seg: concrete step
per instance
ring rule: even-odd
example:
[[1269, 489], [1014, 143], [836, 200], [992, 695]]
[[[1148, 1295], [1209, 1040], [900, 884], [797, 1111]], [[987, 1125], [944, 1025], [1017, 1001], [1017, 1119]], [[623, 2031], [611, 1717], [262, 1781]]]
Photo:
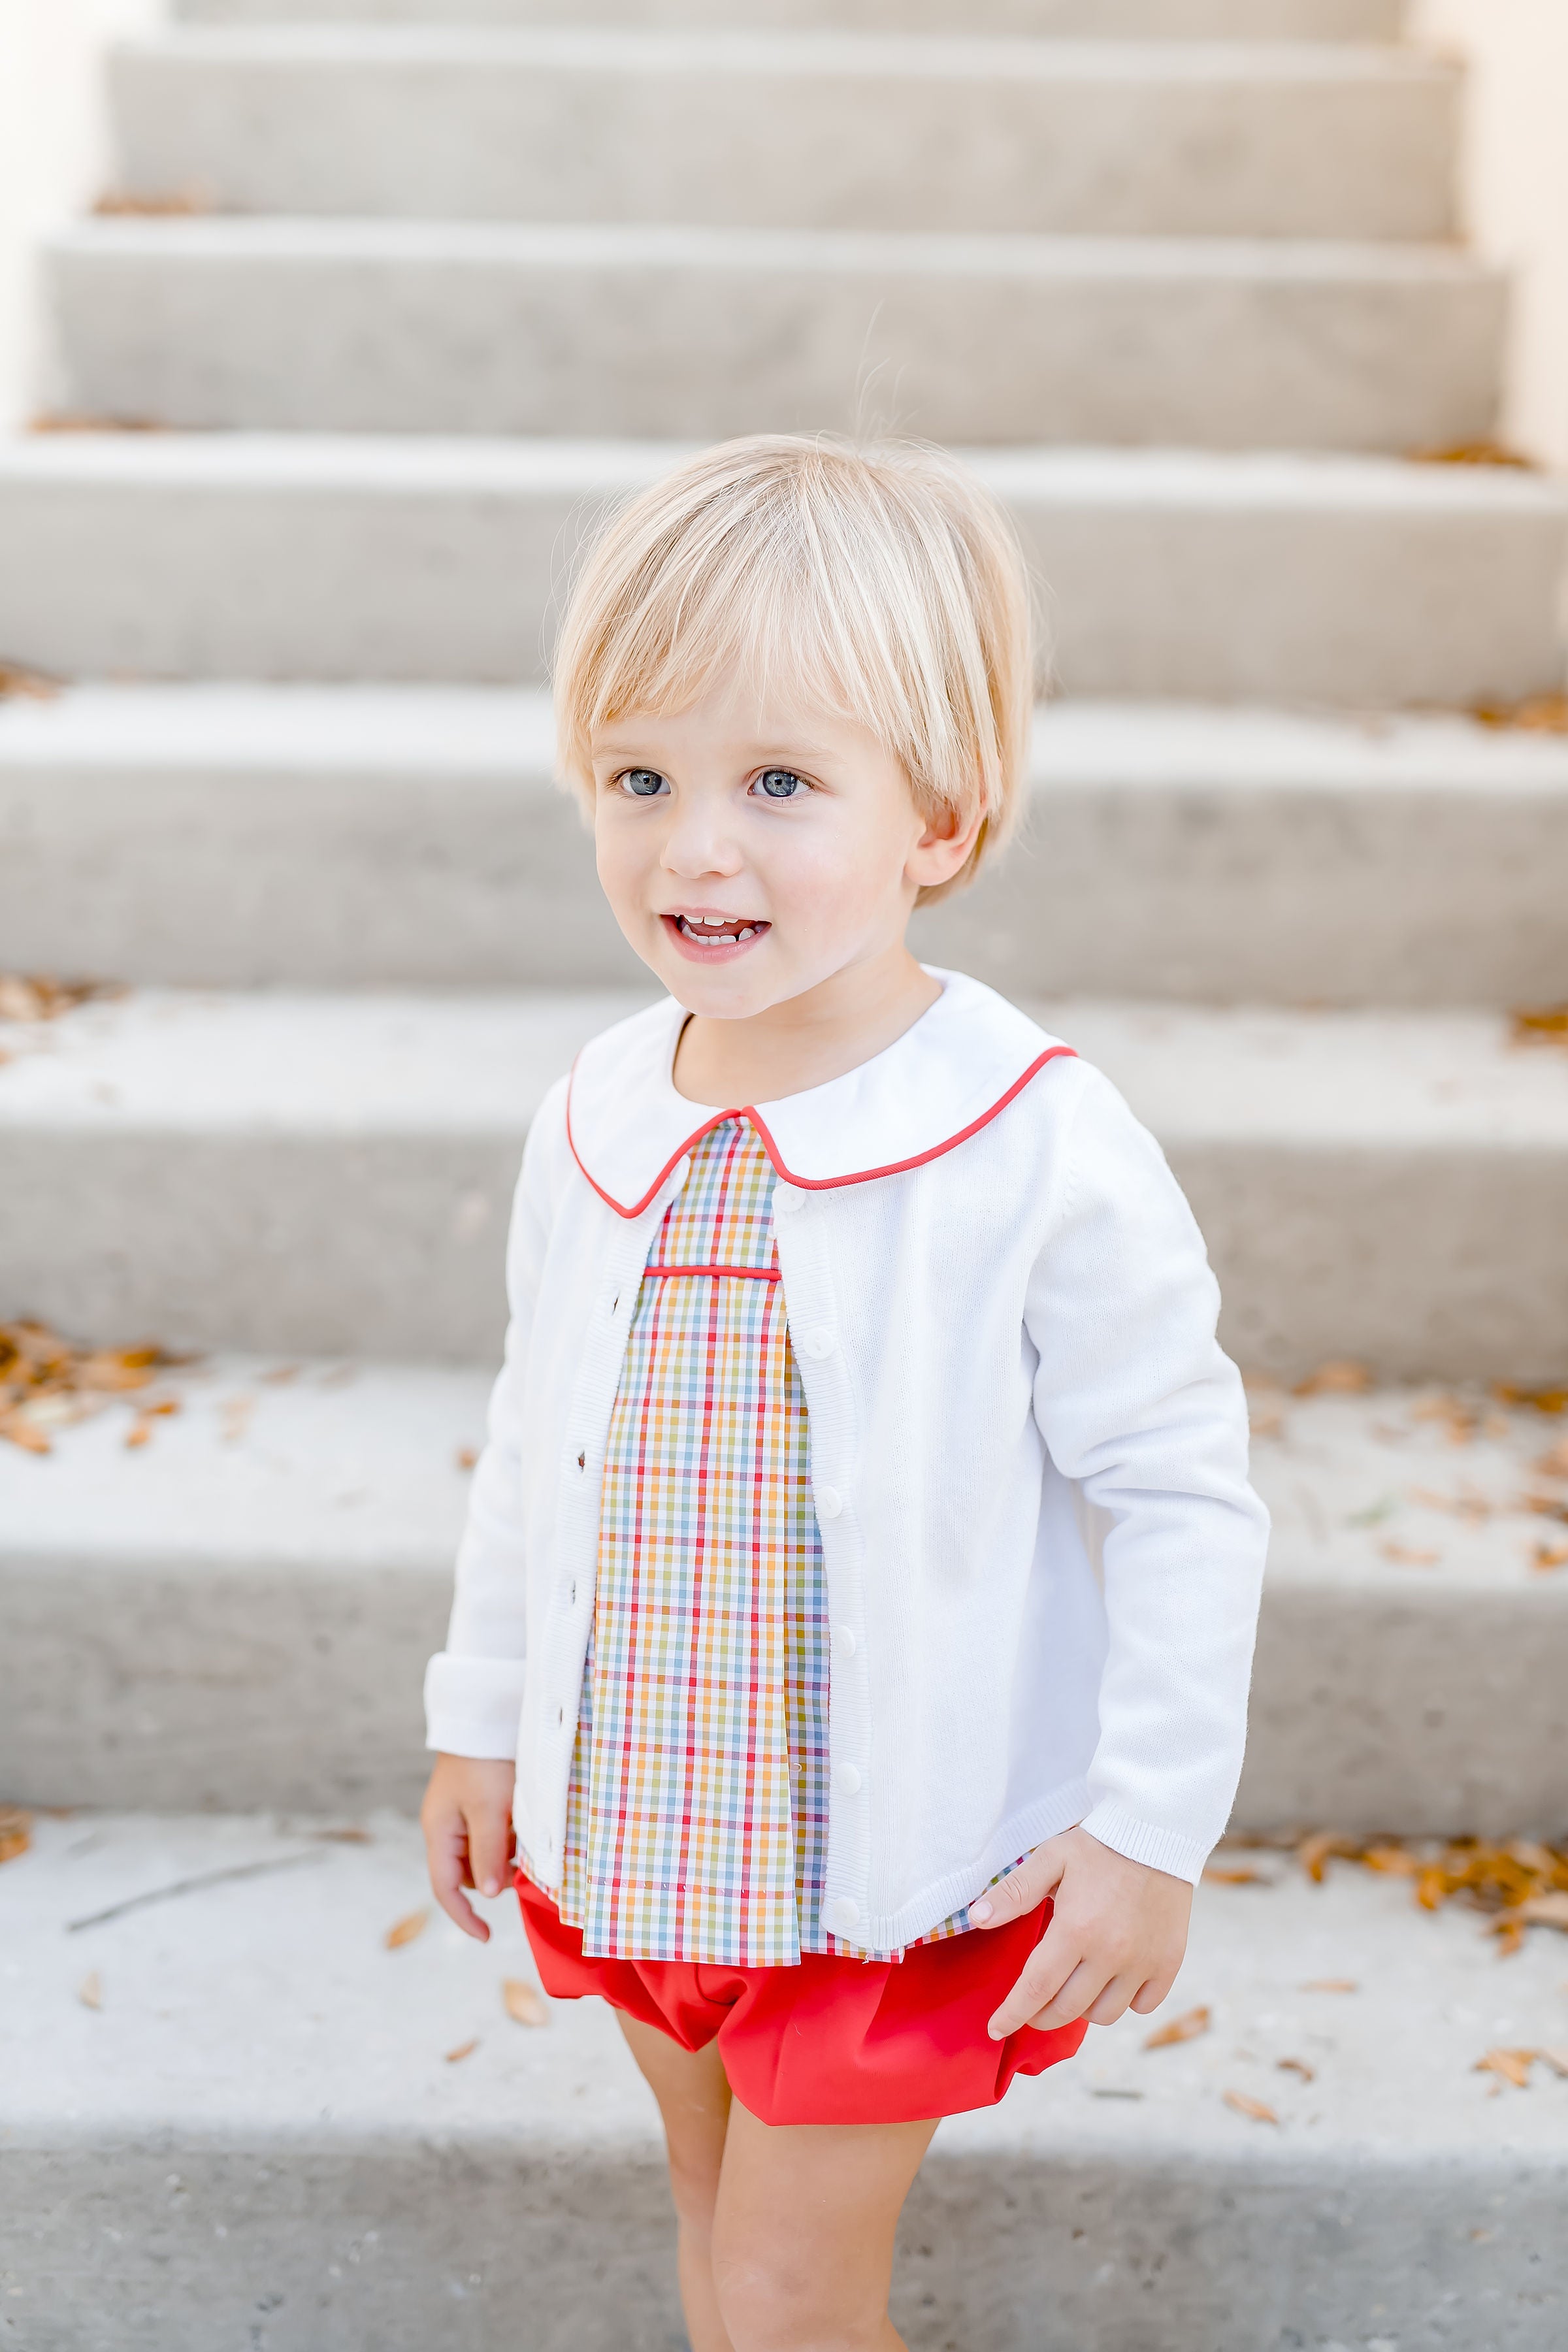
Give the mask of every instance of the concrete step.
[[[487, 1360], [500, 1342], [503, 1227], [522, 1139], [535, 1104], [581, 1042], [634, 1001], [605, 995], [209, 995], [148, 991], [0, 1034], [0, 1127], [8, 1180], [0, 1199], [0, 1306], [90, 1337], [449, 1360]], [[1551, 1381], [1563, 1375], [1568, 1271], [1559, 1243], [1568, 1160], [1568, 1055], [1510, 1048], [1508, 1023], [1489, 1014], [1220, 1012], [1079, 1000], [1037, 1006], [1042, 1020], [1110, 1073], [1163, 1142], [1202, 1223], [1226, 1298], [1226, 1343], [1243, 1362], [1296, 1375], [1327, 1358], [1363, 1357], [1383, 1376]]]
[[1503, 276], [1447, 247], [1245, 241], [419, 222], [128, 218], [67, 228], [47, 240], [44, 265], [61, 362], [59, 404], [68, 414], [190, 429], [724, 437], [753, 430], [852, 429], [869, 407], [942, 442], [1152, 444], [1399, 452], [1478, 441], [1496, 422], [1507, 291]]
[[[565, 986], [635, 984], [643, 973], [605, 906], [575, 803], [552, 786], [553, 735], [546, 698], [531, 689], [184, 686], [71, 688], [54, 700], [0, 702], [0, 935], [13, 968], [186, 984]], [[1272, 710], [1068, 701], [1041, 710], [1026, 836], [977, 889], [918, 919], [919, 950], [1017, 994], [1099, 992], [1258, 1003], [1544, 1004], [1568, 992], [1561, 908], [1568, 898], [1568, 741], [1447, 718], [1313, 718]]]
[[[955, 0], [753, 0], [747, 13], [759, 26], [1142, 39], [1170, 38], [1383, 42], [1396, 38], [1404, 12], [1403, 0], [983, 0], [963, 7]], [[736, 15], [734, 0], [572, 0], [569, 7], [560, 0], [174, 0], [172, 16], [187, 23], [266, 26], [280, 21], [333, 26], [339, 23], [554, 26], [563, 23], [668, 28], [732, 27]]]
[[[0, 656], [62, 675], [455, 681], [521, 679], [541, 675], [553, 597], [574, 550], [604, 506], [672, 462], [678, 444], [116, 434], [32, 436], [0, 444]], [[1500, 467], [1423, 466], [1343, 457], [1067, 449], [975, 453], [975, 467], [1014, 509], [1032, 561], [1051, 589], [1059, 676], [1070, 693], [1363, 706], [1502, 701], [1557, 689], [1564, 671], [1560, 586], [1568, 552], [1568, 486]]]
[[[116, 2352], [205, 2352], [216, 2341], [273, 2352], [503, 2352], [526, 2308], [529, 2352], [668, 2352], [682, 2342], [656, 2110], [601, 2003], [552, 2003], [542, 2031], [510, 2022], [501, 1983], [533, 1972], [510, 1897], [490, 1906], [496, 1940], [479, 1948], [443, 1920], [389, 1953], [385, 1929], [426, 1903], [416, 1832], [381, 1815], [363, 1846], [321, 1841], [313, 1823], [105, 1816], [39, 1822], [36, 1848], [0, 1874], [0, 1910], [11, 1978], [3, 2016], [9, 2316], [29, 2352], [89, 2352], [112, 2308]], [[1544, 2063], [1525, 2092], [1474, 2070], [1488, 2048], [1563, 2044], [1562, 1944], [1543, 1928], [1503, 1968], [1473, 1914], [1415, 1912], [1406, 1884], [1345, 1870], [1317, 1888], [1282, 1864], [1277, 1884], [1202, 1889], [1188, 1958], [1163, 2014], [1208, 2008], [1208, 2033], [1150, 2053], [1147, 2018], [1095, 2030], [1077, 2061], [1015, 2086], [1000, 2107], [942, 2125], [900, 2230], [892, 2312], [912, 2352], [1258, 2352], [1258, 2347], [1402, 2347], [1402, 2352], [1558, 2352], [1568, 2290], [1561, 2203], [1568, 2186], [1568, 2085]], [[81, 1931], [69, 1923], [184, 1878], [277, 1862], [279, 1873], [219, 1883]], [[1267, 2125], [1227, 2103], [1238, 2095], [1275, 2114]], [[79, 1998], [90, 1972], [101, 2007]]]
[[[153, 1808], [416, 1806], [426, 1769], [419, 1698], [425, 1660], [443, 1641], [471, 1450], [482, 1443], [488, 1371], [220, 1358], [160, 1379], [155, 1394], [180, 1403], [134, 1451], [126, 1448], [135, 1400], [56, 1433], [49, 1458], [0, 1444], [0, 1788], [21, 1801]], [[1568, 1572], [1531, 1565], [1563, 1528], [1525, 1507], [1531, 1494], [1568, 1494], [1533, 1466], [1562, 1427], [1535, 1412], [1394, 1390], [1356, 1397], [1259, 1393], [1253, 1475], [1276, 1522], [1258, 1643], [1250, 1743], [1236, 1821], [1260, 1832], [1328, 1822], [1354, 1833], [1563, 1833], [1568, 1823], [1555, 1733], [1568, 1664]]]
[[[217, 209], [257, 213], [703, 224], [724, 226], [1394, 238], [1449, 236], [1458, 76], [1451, 63], [1415, 51], [1312, 45], [1079, 42], [810, 33], [477, 29], [429, 24], [399, 28], [339, 25], [184, 31], [120, 45], [110, 60], [119, 188], [153, 196], [195, 190]], [[787, 170], [757, 170], [758, 155], [789, 158]]]

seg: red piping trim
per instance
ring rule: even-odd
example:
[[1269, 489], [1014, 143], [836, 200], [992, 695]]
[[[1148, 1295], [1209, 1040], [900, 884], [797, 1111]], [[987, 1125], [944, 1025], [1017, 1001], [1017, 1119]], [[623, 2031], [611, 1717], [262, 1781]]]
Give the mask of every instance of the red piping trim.
[[659, 1263], [645, 1265], [644, 1274], [648, 1276], [733, 1276], [774, 1281], [782, 1279], [778, 1268], [717, 1264], [695, 1265], [674, 1265]]
[[794, 1174], [783, 1160], [769, 1129], [753, 1107], [720, 1110], [692, 1131], [670, 1156], [640, 1199], [629, 1206], [620, 1203], [596, 1181], [577, 1150], [571, 1122], [571, 1094], [577, 1064], [574, 1063], [564, 1115], [569, 1146], [582, 1174], [598, 1196], [621, 1217], [630, 1220], [644, 1213], [680, 1159], [706, 1134], [726, 1119], [745, 1118], [755, 1128], [777, 1176], [802, 1190], [827, 1190], [905, 1172], [946, 1154], [986, 1126], [1006, 1108], [1046, 1065], [1058, 1058], [1077, 1058], [1075, 1048], [1059, 1045], [1048, 1048], [1035, 1060], [991, 1107], [963, 1128], [930, 1150], [901, 1160], [837, 1177], [812, 1180]]

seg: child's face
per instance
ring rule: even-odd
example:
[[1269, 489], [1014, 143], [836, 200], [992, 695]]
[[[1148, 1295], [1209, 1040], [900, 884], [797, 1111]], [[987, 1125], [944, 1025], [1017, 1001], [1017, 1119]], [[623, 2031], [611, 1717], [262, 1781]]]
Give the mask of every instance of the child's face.
[[977, 827], [936, 831], [916, 807], [902, 766], [868, 730], [845, 719], [757, 699], [734, 688], [708, 694], [678, 716], [623, 715], [593, 738], [595, 842], [599, 878], [628, 942], [681, 1004], [700, 1016], [744, 1020], [818, 987], [849, 968], [899, 950], [918, 889], [951, 878], [967, 858]]

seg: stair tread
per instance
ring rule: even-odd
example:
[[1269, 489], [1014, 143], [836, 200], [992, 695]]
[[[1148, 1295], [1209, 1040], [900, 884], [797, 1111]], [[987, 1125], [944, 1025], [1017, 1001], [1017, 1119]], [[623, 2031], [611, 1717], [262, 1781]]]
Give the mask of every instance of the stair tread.
[[[326, 488], [415, 495], [471, 490], [611, 494], [636, 489], [689, 453], [693, 445], [661, 441], [541, 439], [474, 436], [87, 430], [0, 436], [0, 488], [102, 485], [147, 488], [218, 486], [261, 494]], [[1333, 512], [1479, 514], [1568, 520], [1568, 480], [1507, 467], [1426, 464], [1389, 457], [1322, 451], [1213, 450], [1062, 445], [967, 450], [959, 454], [998, 493], [1183, 509], [1216, 506], [1322, 515]]]
[[[372, 1816], [365, 1845], [318, 1840], [315, 1823], [247, 1817], [153, 1819], [113, 1814], [37, 1822], [34, 1849], [0, 1874], [0, 1911], [10, 1979], [0, 2030], [5, 2126], [9, 2148], [137, 2143], [259, 2150], [306, 2131], [313, 2146], [443, 2140], [535, 2151], [654, 2150], [658, 2117], [606, 2011], [599, 2003], [551, 2003], [545, 2032], [521, 2031], [502, 2011], [500, 1980], [534, 1974], [510, 1895], [489, 1906], [495, 1938], [481, 1949], [440, 1917], [401, 1951], [382, 1949], [387, 1928], [429, 1903], [417, 1829], [387, 1814]], [[1484, 2181], [1508, 2161], [1563, 2166], [1568, 2081], [1493, 2096], [1496, 2079], [1474, 2071], [1488, 2047], [1562, 2044], [1561, 1944], [1541, 1928], [1504, 1969], [1474, 1914], [1415, 1912], [1407, 1884], [1341, 1867], [1319, 1888], [1281, 1856], [1260, 1864], [1278, 1884], [1201, 1890], [1190, 1954], [1162, 2016], [1208, 2005], [1214, 2031], [1178, 2047], [1145, 2052], [1146, 2018], [1096, 2031], [1083, 2057], [1058, 2074], [1016, 2084], [1004, 2105], [943, 2125], [943, 2156], [1008, 2152], [1026, 2164], [1121, 2152], [1142, 2164], [1205, 2163], [1277, 2180], [1344, 2166], [1463, 2168]], [[64, 1937], [68, 1922], [187, 1876], [298, 1856], [294, 1869], [222, 1885]], [[1268, 2130], [1225, 2105], [1226, 2090], [1266, 2102], [1281, 2126]], [[100, 2013], [77, 1999], [89, 1970], [100, 1976]], [[1313, 2083], [1279, 2069], [1288, 2056], [1312, 2066]], [[1321, 1979], [1354, 1982], [1354, 1993], [1307, 1990]], [[479, 2045], [463, 2063], [445, 2057], [472, 2039]]]
[[[110, 772], [213, 766], [237, 774], [281, 763], [441, 774], [454, 770], [537, 776], [552, 770], [555, 745], [550, 695], [536, 688], [390, 685], [316, 686], [258, 682], [120, 685], [95, 681], [70, 685], [46, 698], [0, 698], [0, 771], [96, 768]], [[1037, 714], [1032, 774], [1046, 789], [1055, 778], [1171, 787], [1215, 782], [1258, 790], [1519, 792], [1556, 797], [1568, 788], [1568, 736], [1487, 725], [1463, 715], [1370, 711], [1357, 715], [1245, 705], [1103, 700], [1085, 696], [1042, 706]]]
[[[159, 1376], [154, 1393], [180, 1403], [135, 1450], [123, 1442], [139, 1412], [135, 1395], [53, 1433], [54, 1454], [47, 1462], [0, 1443], [0, 1559], [13, 1574], [45, 1574], [61, 1559], [134, 1574], [175, 1559], [195, 1572], [410, 1572], [446, 1581], [461, 1525], [471, 1452], [481, 1444], [492, 1369], [216, 1354]], [[1563, 1426], [1532, 1407], [1504, 1407], [1481, 1389], [1462, 1394], [1430, 1386], [1297, 1397], [1286, 1391], [1255, 1390], [1254, 1479], [1274, 1518], [1268, 1583], [1318, 1591], [1327, 1608], [1342, 1596], [1400, 1596], [1412, 1610], [1524, 1593], [1540, 1612], [1568, 1611], [1568, 1574], [1534, 1567], [1533, 1548], [1562, 1530], [1527, 1502], [1544, 1491], [1568, 1504], [1568, 1481], [1542, 1476], [1536, 1465]], [[1387, 1544], [1421, 1557], [1391, 1556]]]
[[[353, 992], [140, 989], [89, 1003], [48, 1024], [7, 1024], [0, 1033], [13, 1057], [0, 1068], [0, 1129], [126, 1132], [171, 1129], [212, 1134], [475, 1134], [521, 1137], [543, 1093], [591, 1034], [651, 997], [650, 991], [382, 991]], [[1163, 1140], [1260, 1141], [1319, 1152], [1339, 1145], [1500, 1154], [1568, 1150], [1568, 1054], [1515, 1046], [1507, 1017], [1487, 1013], [1217, 1008], [1079, 998], [1028, 1008], [1107, 1072]]]

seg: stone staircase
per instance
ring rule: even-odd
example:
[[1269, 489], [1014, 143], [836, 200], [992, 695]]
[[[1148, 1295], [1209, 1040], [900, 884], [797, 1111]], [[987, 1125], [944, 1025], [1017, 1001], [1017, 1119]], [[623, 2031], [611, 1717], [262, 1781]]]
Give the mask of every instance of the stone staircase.
[[[1162, 1138], [1211, 1238], [1233, 1349], [1260, 1386], [1256, 1475], [1277, 1517], [1240, 1828], [1562, 1836], [1568, 1571], [1550, 1569], [1568, 1489], [1537, 1466], [1563, 1422], [1491, 1394], [1568, 1377], [1568, 1055], [1514, 1044], [1508, 1009], [1568, 998], [1568, 740], [1463, 715], [1562, 689], [1568, 486], [1508, 467], [1412, 462], [1494, 430], [1506, 286], [1453, 241], [1455, 69], [1396, 42], [1392, 0], [783, 0], [742, 30], [730, 1], [345, 0], [188, 0], [178, 26], [111, 58], [120, 208], [50, 242], [60, 430], [0, 444], [0, 661], [73, 681], [54, 699], [0, 699], [0, 969], [93, 974], [132, 984], [48, 1023], [0, 1023], [0, 1304], [88, 1340], [209, 1350], [165, 1384], [184, 1408], [132, 1451], [120, 1410], [60, 1432], [47, 1458], [0, 1444], [0, 1794], [92, 1815], [39, 1821], [33, 1853], [0, 1870], [0, 2340], [36, 2352], [664, 2351], [679, 2344], [652, 2115], [606, 2018], [563, 2009], [533, 2035], [503, 2015], [498, 1979], [526, 1969], [515, 1920], [482, 1953], [439, 1923], [392, 1953], [382, 1931], [420, 1906], [418, 1673], [443, 1624], [452, 1549], [500, 1331], [504, 1215], [531, 1106], [581, 1041], [645, 984], [596, 898], [587, 843], [552, 783], [542, 663], [563, 566], [598, 510], [688, 442], [752, 426], [890, 424], [963, 445], [1010, 502], [1052, 594], [1060, 697], [1041, 712], [1028, 841], [980, 890], [923, 917], [921, 945], [1026, 1001], [1111, 1073]], [[1543, 2062], [1529, 2092], [1472, 2069], [1489, 2047], [1568, 2049], [1563, 1944], [1543, 1927], [1504, 1965], [1470, 1915], [1415, 1913], [1405, 1881], [1345, 1871], [1323, 1889], [1265, 1857], [1258, 1883], [1207, 1886], [1174, 2008], [1211, 2007], [1209, 2034], [1152, 2054], [1132, 2020], [993, 2115], [944, 2126], [910, 2210], [896, 2312], [923, 2352], [1559, 2352], [1567, 2321], [1568, 2086]], [[92, 1926], [69, 1924], [178, 1880], [266, 1866]], [[1323, 1361], [1349, 1359], [1379, 1384], [1291, 1393]]]

